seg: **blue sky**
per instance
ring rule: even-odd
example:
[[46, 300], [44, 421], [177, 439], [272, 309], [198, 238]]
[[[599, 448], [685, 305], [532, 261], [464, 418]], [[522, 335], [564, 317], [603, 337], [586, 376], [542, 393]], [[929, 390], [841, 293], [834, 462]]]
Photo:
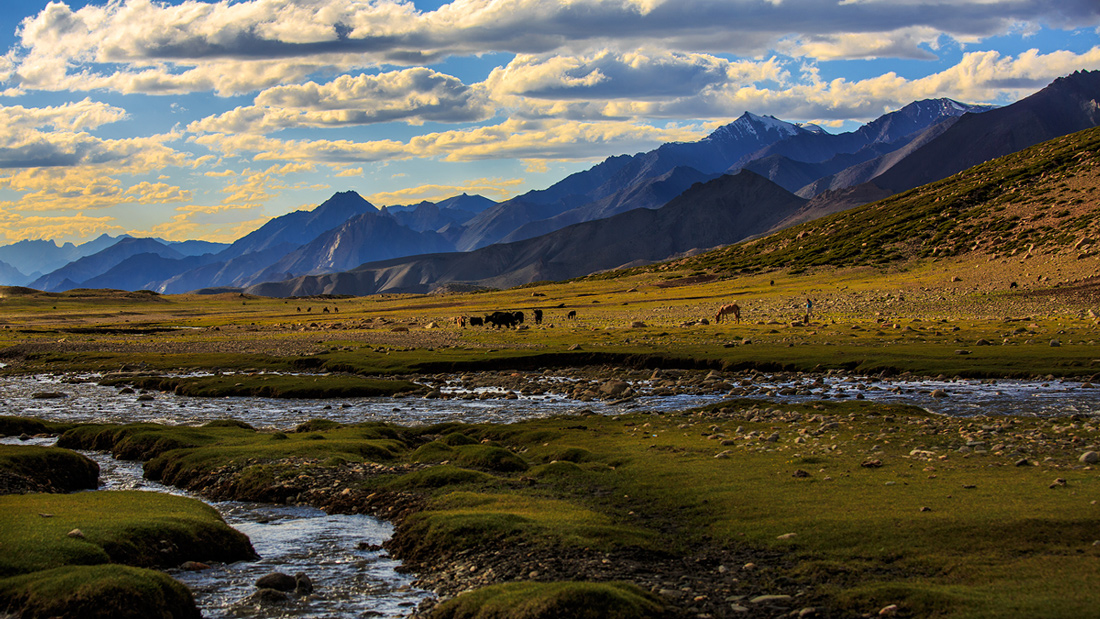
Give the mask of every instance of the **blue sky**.
[[844, 131], [917, 99], [947, 97], [970, 103], [1009, 104], [1073, 70], [1100, 70], [1100, 4], [1094, 0], [438, 0], [170, 0], [34, 0], [0, 5], [0, 245], [32, 237], [79, 242], [103, 233], [231, 241], [283, 213], [314, 206], [336, 191], [355, 190], [377, 205], [418, 203], [468, 192], [499, 200], [545, 186], [612, 155], [645, 151], [665, 142], [696, 140], [747, 111]]

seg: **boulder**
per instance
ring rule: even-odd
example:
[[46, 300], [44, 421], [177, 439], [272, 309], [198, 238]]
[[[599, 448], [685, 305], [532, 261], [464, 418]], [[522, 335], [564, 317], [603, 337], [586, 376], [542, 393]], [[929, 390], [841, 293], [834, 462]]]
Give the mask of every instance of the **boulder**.
[[256, 581], [255, 586], [260, 589], [269, 589], [287, 592], [295, 590], [297, 585], [297, 581], [295, 577], [279, 572], [272, 572], [260, 578]]

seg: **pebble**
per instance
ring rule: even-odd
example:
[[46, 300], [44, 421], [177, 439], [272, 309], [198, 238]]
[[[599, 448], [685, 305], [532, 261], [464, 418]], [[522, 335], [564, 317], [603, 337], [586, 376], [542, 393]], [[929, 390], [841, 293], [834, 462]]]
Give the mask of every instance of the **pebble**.
[[791, 595], [760, 595], [749, 600], [749, 603], [754, 604], [768, 604], [783, 605], [793, 599]]

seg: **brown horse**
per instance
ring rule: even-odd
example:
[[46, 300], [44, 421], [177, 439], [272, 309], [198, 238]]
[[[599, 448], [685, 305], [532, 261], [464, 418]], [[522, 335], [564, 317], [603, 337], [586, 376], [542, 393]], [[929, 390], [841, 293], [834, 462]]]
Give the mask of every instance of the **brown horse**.
[[732, 314], [737, 324], [740, 324], [740, 307], [735, 303], [731, 303], [723, 306], [719, 309], [715, 317], [715, 324], [720, 323], [722, 316]]

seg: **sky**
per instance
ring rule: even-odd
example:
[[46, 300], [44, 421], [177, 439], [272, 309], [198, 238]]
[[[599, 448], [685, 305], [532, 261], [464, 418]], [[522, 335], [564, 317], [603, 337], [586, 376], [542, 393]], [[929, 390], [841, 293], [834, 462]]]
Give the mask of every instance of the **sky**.
[[30, 239], [83, 242], [105, 233], [231, 242], [279, 215], [316, 206], [337, 191], [354, 190], [377, 206], [435, 201], [464, 192], [499, 200], [546, 187], [609, 156], [647, 151], [665, 142], [698, 140], [747, 111], [844, 132], [915, 100], [945, 97], [968, 103], [1009, 104], [1076, 70], [1100, 70], [1100, 0], [436, 0], [21, 0], [0, 3], [0, 245]]

